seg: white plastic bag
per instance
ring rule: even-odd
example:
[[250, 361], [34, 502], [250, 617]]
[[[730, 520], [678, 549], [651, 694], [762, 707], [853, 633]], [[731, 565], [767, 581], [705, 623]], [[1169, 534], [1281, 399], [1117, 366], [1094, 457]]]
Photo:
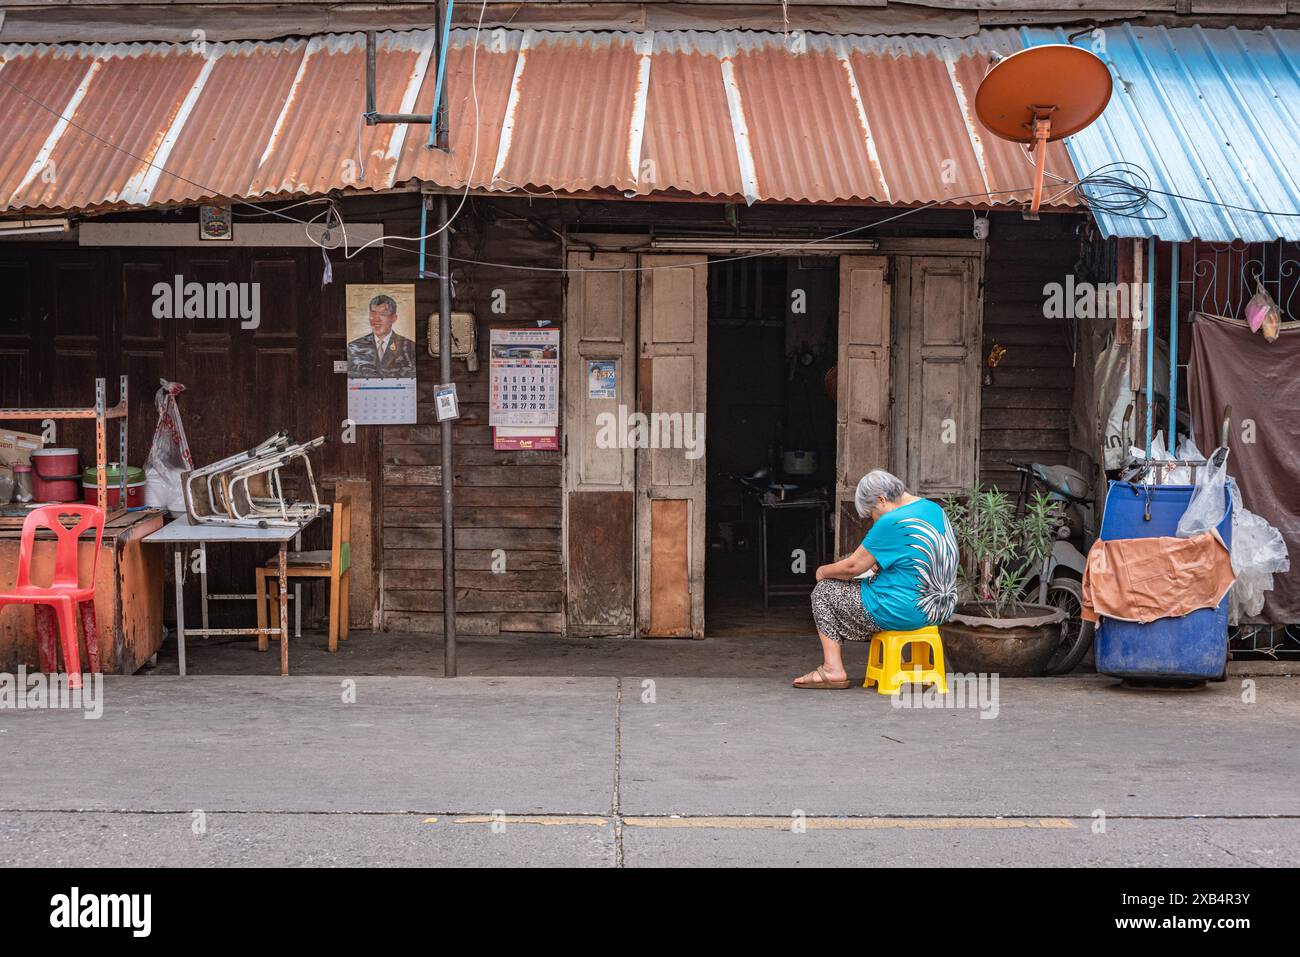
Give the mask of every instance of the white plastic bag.
[[164, 509], [175, 515], [186, 512], [181, 486], [181, 473], [193, 469], [193, 461], [180, 418], [175, 396], [186, 389], [183, 385], [162, 379], [155, 399], [159, 417], [150, 450], [145, 465], [145, 502], [147, 506]]
[[1187, 538], [1216, 529], [1228, 512], [1230, 504], [1225, 496], [1227, 473], [1226, 468], [1228, 449], [1223, 447], [1212, 454], [1206, 464], [1198, 469], [1195, 487], [1188, 505], [1177, 526], [1176, 535], [1181, 538]]
[[[1152, 467], [1143, 469], [1132, 479], [1136, 484], [1190, 484], [1190, 470], [1186, 468], [1172, 468], [1164, 469]], [[1152, 440], [1149, 458], [1152, 463], [1170, 462], [1174, 458], [1165, 448], [1163, 431], [1158, 429]], [[1145, 449], [1137, 446], [1130, 446], [1129, 454], [1131, 459], [1142, 460], [1147, 458]]]
[[1231, 591], [1230, 610], [1230, 622], [1237, 625], [1243, 617], [1255, 617], [1262, 611], [1265, 597], [1264, 592], [1273, 588], [1273, 574], [1289, 572], [1290, 560], [1285, 542], [1279, 530], [1270, 525], [1267, 521], [1244, 508], [1239, 493], [1234, 484], [1232, 488], [1233, 508], [1233, 528], [1231, 550], [1233, 569], [1237, 579]]
[[[1126, 450], [1136, 439], [1140, 424], [1136, 419], [1137, 398], [1130, 385], [1129, 366], [1130, 348], [1128, 344], [1113, 342], [1097, 357], [1093, 373], [1094, 426], [1101, 440], [1104, 468], [1108, 470], [1121, 468]], [[1154, 356], [1155, 392], [1159, 399], [1167, 399], [1169, 360], [1167, 342], [1157, 338]]]
[[[1190, 436], [1184, 436], [1177, 446], [1176, 459], [1182, 461], [1199, 461], [1205, 458]], [[1193, 484], [1192, 471], [1192, 466], [1179, 466], [1169, 471], [1166, 477], [1166, 484], [1183, 485]]]

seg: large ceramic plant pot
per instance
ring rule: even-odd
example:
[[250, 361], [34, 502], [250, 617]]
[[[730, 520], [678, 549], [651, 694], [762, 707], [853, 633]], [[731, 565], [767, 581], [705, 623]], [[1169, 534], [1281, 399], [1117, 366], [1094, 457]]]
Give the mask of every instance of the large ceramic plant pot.
[[996, 617], [994, 608], [986, 603], [970, 602], [959, 605], [949, 622], [940, 626], [946, 663], [952, 672], [969, 673], [997, 673], [1004, 676], [1036, 676], [1042, 674], [1061, 640], [1061, 622], [1066, 618], [1064, 609], [1036, 604], [1020, 604], [1006, 610], [1007, 617]]

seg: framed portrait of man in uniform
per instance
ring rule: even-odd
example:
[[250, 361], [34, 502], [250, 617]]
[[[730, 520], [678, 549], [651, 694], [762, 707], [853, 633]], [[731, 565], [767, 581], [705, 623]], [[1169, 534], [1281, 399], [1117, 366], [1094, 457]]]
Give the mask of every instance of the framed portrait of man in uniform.
[[346, 337], [349, 418], [356, 424], [401, 424], [416, 422], [416, 366], [415, 285], [348, 284], [346, 291]]

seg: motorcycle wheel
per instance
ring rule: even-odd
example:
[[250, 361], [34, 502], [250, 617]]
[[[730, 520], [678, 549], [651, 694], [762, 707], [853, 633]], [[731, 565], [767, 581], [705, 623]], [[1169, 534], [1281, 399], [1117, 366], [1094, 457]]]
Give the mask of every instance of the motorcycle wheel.
[[1064, 609], [1067, 616], [1062, 625], [1062, 641], [1045, 669], [1046, 675], [1064, 675], [1070, 673], [1082, 660], [1093, 643], [1095, 624], [1082, 620], [1082, 584], [1074, 578], [1059, 576], [1050, 581], [1047, 592], [1046, 604]]

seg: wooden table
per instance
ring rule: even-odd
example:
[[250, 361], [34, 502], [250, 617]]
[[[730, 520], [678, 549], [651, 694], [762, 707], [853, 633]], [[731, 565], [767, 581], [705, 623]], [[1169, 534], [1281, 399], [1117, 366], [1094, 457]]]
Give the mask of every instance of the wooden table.
[[[94, 577], [97, 636], [86, 636], [86, 641], [97, 641], [102, 672], [110, 674], [132, 674], [157, 653], [163, 637], [163, 564], [157, 550], [142, 547], [148, 535], [163, 527], [164, 515], [156, 509], [120, 513], [106, 523]], [[0, 612], [0, 671], [14, 671], [18, 664], [38, 667], [34, 606], [12, 605]], [[19, 527], [0, 528], [0, 590], [14, 583], [17, 572], [21, 532]], [[31, 571], [34, 582], [47, 582], [52, 578], [56, 545], [55, 535], [48, 530], [37, 533]], [[78, 543], [78, 563], [82, 582], [89, 582], [95, 549], [93, 539], [84, 536]]]
[[[175, 587], [179, 674], [186, 675], [186, 635], [204, 636], [217, 635], [276, 635], [280, 638], [281, 676], [288, 676], [289, 619], [288, 614], [287, 560], [289, 542], [311, 523], [292, 526], [273, 526], [265, 528], [191, 523], [186, 516], [171, 522], [145, 539], [148, 543], [171, 544], [174, 550]], [[184, 610], [184, 577], [186, 566], [183, 546], [196, 544], [204, 548], [210, 544], [242, 544], [278, 544], [278, 567], [280, 612], [278, 628], [186, 628]]]

